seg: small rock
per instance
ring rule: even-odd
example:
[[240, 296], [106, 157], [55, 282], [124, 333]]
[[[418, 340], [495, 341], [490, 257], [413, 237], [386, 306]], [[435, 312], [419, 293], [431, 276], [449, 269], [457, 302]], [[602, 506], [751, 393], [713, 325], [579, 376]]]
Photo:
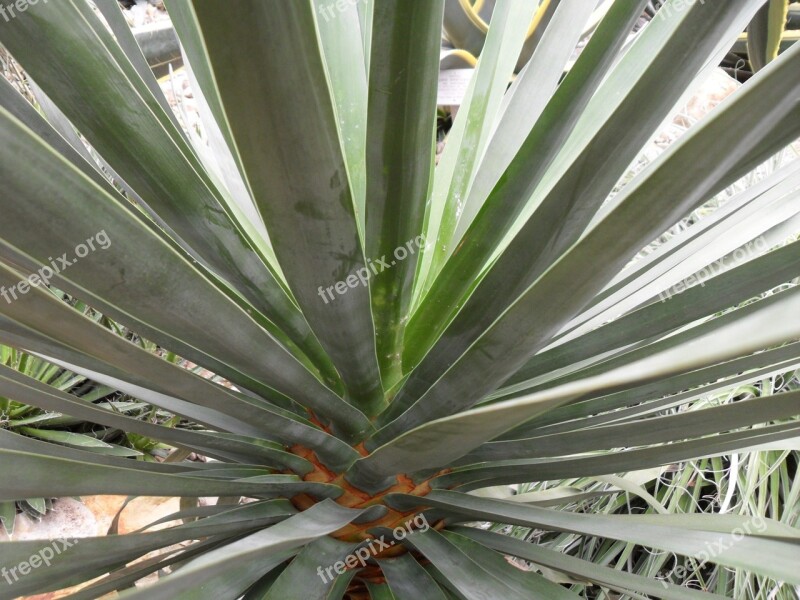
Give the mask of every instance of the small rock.
[[[179, 497], [138, 497], [129, 503], [121, 513], [118, 525], [118, 530], [120, 534], [130, 533], [148, 525], [153, 522], [181, 510]], [[175, 521], [154, 526], [153, 531], [176, 525]]]
[[[38, 521], [32, 519], [24, 514], [17, 515], [13, 535], [10, 539], [17, 541], [24, 540], [39, 540], [68, 539], [93, 536], [97, 535], [97, 521], [91, 510], [82, 503], [72, 498], [61, 498], [54, 502], [53, 509], [49, 511]], [[10, 540], [5, 531], [0, 531], [0, 541]]]
[[686, 105], [684, 111], [675, 118], [676, 124], [688, 127], [701, 119], [742, 85], [731, 77], [723, 69], [717, 68], [703, 84], [697, 92]]
[[107, 495], [103, 496], [86, 496], [82, 498], [83, 502], [93, 513], [97, 522], [97, 535], [106, 535], [114, 519], [124, 504], [127, 497], [120, 495]]

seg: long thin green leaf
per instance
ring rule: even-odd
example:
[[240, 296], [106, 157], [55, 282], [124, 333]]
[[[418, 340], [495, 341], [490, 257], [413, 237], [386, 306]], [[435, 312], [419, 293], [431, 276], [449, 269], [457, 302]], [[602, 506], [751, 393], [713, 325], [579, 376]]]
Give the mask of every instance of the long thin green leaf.
[[[188, 144], [99, 20], [84, 2], [67, 1], [40, 5], [19, 14], [12, 23], [0, 23], [0, 40], [102, 156], [116, 167], [125, 182], [139, 194], [150, 214], [198, 253], [206, 263], [243, 293], [301, 345], [309, 331], [301, 332], [303, 319], [265, 264], [228, 214]], [[205, 219], [185, 219], [186, 213], [211, 216]]]
[[426, 506], [441, 508], [451, 513], [463, 515], [461, 521], [486, 520], [617, 539], [707, 560], [713, 555], [712, 561], [723, 565], [757, 571], [781, 580], [797, 583], [800, 579], [795, 566], [800, 557], [800, 547], [793, 543], [762, 538], [753, 535], [735, 531], [723, 533], [674, 527], [641, 522], [637, 519], [638, 515], [611, 515], [570, 513], [472, 496], [451, 491], [436, 490], [423, 499], [408, 496], [392, 495], [395, 506], [417, 506], [421, 503]]
[[523, 592], [523, 597], [530, 595], [551, 598], [555, 600], [569, 600], [578, 597], [576, 593], [549, 581], [537, 573], [522, 570], [510, 564], [504, 556], [466, 537], [445, 530], [441, 535], [484, 568]]
[[719, 456], [746, 449], [788, 440], [791, 447], [791, 440], [797, 438], [800, 427], [794, 422], [707, 437], [696, 440], [640, 449], [621, 451], [575, 458], [537, 459], [526, 459], [485, 463], [480, 466], [467, 468], [439, 477], [431, 485], [435, 487], [449, 488], [458, 485], [464, 490], [529, 481], [561, 480], [576, 477], [602, 475], [630, 471], [641, 468], [657, 467], [701, 457]]
[[[210, 537], [218, 540], [237, 536], [282, 520], [288, 516], [281, 501], [271, 505], [262, 505], [257, 514], [252, 510], [242, 514], [240, 519], [234, 518], [207, 522], [202, 521], [155, 532], [59, 540], [49, 542], [42, 540], [21, 541], [0, 544], [0, 563], [11, 567], [27, 561], [48, 546], [52, 552], [43, 552], [42, 559], [50, 554], [49, 563], [40, 563], [47, 568], [32, 569], [27, 575], [9, 572], [9, 577], [0, 579], [0, 599], [10, 600], [19, 596], [50, 591], [71, 585], [75, 585], [104, 574], [111, 568], [121, 567], [149, 552], [188, 540]], [[74, 568], [76, 563], [81, 565], [81, 569]]]
[[[327, 600], [337, 577], [337, 573], [331, 569], [332, 565], [345, 559], [355, 548], [357, 544], [341, 542], [331, 538], [320, 538], [305, 547], [292, 561], [272, 585], [263, 600], [284, 600], [285, 598], [296, 597], [308, 600]], [[329, 573], [324, 573], [327, 567]]]
[[178, 443], [183, 446], [229, 458], [248, 457], [248, 462], [263, 461], [267, 464], [277, 460], [279, 465], [290, 468], [301, 474], [305, 471], [311, 470], [311, 466], [304, 459], [257, 444], [260, 440], [228, 435], [218, 432], [201, 432], [161, 426], [136, 418], [123, 415], [115, 411], [101, 408], [49, 387], [10, 368], [0, 365], [0, 392], [6, 397], [53, 412], [64, 412], [88, 421], [105, 425], [170, 443]]
[[495, 126], [503, 96], [506, 91], [537, 3], [530, 0], [514, 0], [500, 5], [494, 12], [484, 48], [468, 87], [436, 169], [425, 229], [428, 241], [419, 270], [421, 294], [427, 290], [444, 262], [454, 241], [454, 233], [472, 184]]
[[434, 143], [440, 43], [444, 0], [429, 0], [425, 2], [409, 2], [402, 0], [386, 0], [375, 3], [372, 26], [372, 46], [370, 56], [367, 155], [366, 254], [373, 261], [384, 261], [371, 282], [372, 302], [378, 357], [386, 388], [393, 386], [402, 376], [401, 359], [404, 328], [410, 309], [417, 262], [425, 240], [421, 236], [433, 173]]
[[366, 156], [365, 152], [367, 129], [368, 82], [366, 70], [353, 69], [353, 64], [365, 62], [363, 41], [351, 33], [361, 27], [360, 15], [364, 9], [362, 1], [337, 6], [333, 13], [334, 5], [324, 0], [314, 0], [319, 34], [329, 84], [336, 109], [337, 123], [342, 144], [355, 206], [358, 226], [363, 246], [365, 222], [366, 184]]
[[[615, 209], [574, 245], [542, 275], [473, 342], [474, 337], [486, 323], [483, 317], [469, 323], [469, 328], [455, 327], [450, 337], [428, 356], [428, 366], [420, 366], [405, 383], [400, 409], [415, 401], [414, 406], [375, 436], [377, 442], [385, 441], [436, 416], [440, 417], [471, 405], [500, 383], [494, 376], [517, 370], [520, 365], [547, 344], [547, 340], [561, 328], [638, 249], [717, 189], [733, 181], [786, 144], [800, 132], [800, 103], [794, 89], [800, 89], [800, 80], [788, 78], [800, 59], [800, 47], [786, 53], [755, 77], [720, 111], [708, 119], [661, 155], [660, 160], [636, 182], [626, 187]], [[785, 84], [782, 106], [771, 100], [769, 111], [762, 111], [765, 100], [760, 87]], [[696, 157], [702, 154], [721, 156], [712, 172], [697, 163]], [[746, 139], [731, 128], [750, 119], [755, 119]], [[584, 267], [601, 254], [605, 260], [588, 273]], [[674, 202], [652, 203], [652, 197], [670, 197]]]
[[435, 582], [412, 556], [407, 553], [396, 558], [378, 560], [379, 564], [393, 595], [396, 600], [446, 600]]
[[[340, 143], [336, 106], [328, 85], [322, 48], [317, 37], [313, 5], [309, 2], [273, 3], [237, 3], [233, 12], [229, 2], [215, 0], [192, 3], [210, 60], [221, 103], [254, 198], [292, 292], [312, 328], [343, 378], [350, 402], [370, 415], [383, 403], [369, 303], [369, 289], [344, 283], [350, 274], [357, 284], [356, 270], [367, 268], [359, 237], [353, 192], [349, 179], [346, 157]], [[326, 297], [326, 289], [335, 287], [339, 280], [347, 293]], [[286, 64], [304, 63], [303, 69], [286, 69]], [[308, 91], [300, 96], [295, 92], [300, 89]]]
[[488, 443], [463, 458], [463, 464], [509, 459], [566, 456], [572, 454], [617, 448], [623, 443], [626, 448], [665, 443], [707, 435], [780, 419], [786, 419], [796, 415], [800, 394], [787, 393], [711, 408], [649, 419], [639, 422], [605, 426], [571, 433], [560, 433], [555, 435]]
[[534, 543], [524, 541], [500, 534], [469, 527], [454, 527], [452, 531], [475, 540], [500, 552], [513, 555], [533, 562], [538, 565], [553, 569], [580, 579], [585, 579], [604, 584], [623, 594], [631, 590], [669, 600], [721, 600], [723, 596], [699, 591], [671, 583], [663, 582], [600, 565], [553, 550]]
[[776, 216], [775, 220], [767, 219], [767, 223], [780, 223], [785, 217], [780, 199], [791, 194], [797, 185], [800, 162], [793, 162], [776, 170], [773, 174], [749, 188], [707, 217], [672, 238], [645, 257], [619, 273], [592, 301], [590, 305], [559, 334], [558, 339], [573, 337], [591, 329], [617, 315], [625, 313], [722, 258], [727, 250], [734, 250], [741, 242], [739, 234], [744, 226], [747, 230], [747, 237], [755, 238], [770, 226], [760, 226], [766, 215]]
[[768, 63], [776, 58], [778, 54], [790, 4], [790, 0], [768, 0], [758, 12], [750, 23], [747, 30], [747, 52], [750, 63], [754, 71], [760, 70]]
[[[172, 496], [241, 495], [253, 497], [308, 493], [324, 496], [336, 496], [341, 492], [337, 487], [321, 484], [304, 482], [295, 476], [281, 475], [268, 476], [268, 480], [256, 482], [187, 477], [174, 474], [143, 472], [138, 469], [113, 467], [8, 450], [0, 448], [0, 472], [4, 480], [9, 482], [0, 493], [0, 500], [10, 500], [28, 497], [45, 496], [107, 495], [111, 494], [128, 495]], [[24, 479], [14, 476], [21, 471], [26, 474]], [[133, 466], [136, 462], [128, 461]]]
[[[598, 396], [563, 406], [517, 427], [500, 437], [503, 439], [513, 439], [572, 430], [582, 425], [593, 426], [634, 418], [655, 411], [676, 407], [720, 391], [756, 381], [796, 368], [800, 363], [800, 343], [793, 343], [785, 346], [717, 364], [678, 375], [659, 379], [647, 384], [633, 387], [619, 392]], [[591, 415], [591, 423], [580, 420]]]
[[[130, 371], [139, 373], [150, 385], [155, 384], [155, 391], [162, 393], [156, 404], [166, 401], [165, 407], [173, 412], [184, 413], [187, 401], [212, 409], [224, 421], [233, 418], [233, 423], [221, 427], [230, 427], [232, 431], [257, 437], [262, 433], [272, 432], [282, 440], [281, 430], [293, 421], [301, 421], [295, 415], [224, 388], [163, 360], [94, 323], [40, 288], [32, 288], [28, 294], [9, 304], [0, 306], [2, 312], [45, 336], [49, 335], [103, 363], [110, 362], [124, 382], [127, 378], [125, 374]], [[0, 265], [0, 284], [15, 285], [19, 279]], [[183, 404], [179, 401], [176, 406], [164, 392], [184, 399]], [[93, 374], [94, 379], [102, 383], [117, 383]], [[139, 396], [139, 390], [129, 390], [134, 396]], [[23, 339], [23, 347], [30, 348], [30, 344]], [[101, 373], [109, 371], [101, 366]], [[221, 423], [215, 417], [212, 422]], [[335, 452], [340, 458], [342, 452]]]
[[540, 354], [535, 357], [508, 382], [512, 384], [557, 370], [604, 352], [643, 340], [656, 335], [664, 335], [676, 328], [744, 301], [793, 279], [800, 274], [800, 243], [793, 243], [776, 251], [754, 259], [706, 281], [692, 280], [694, 286], [684, 292], [630, 313], [611, 323]]
[[[513, 82], [503, 99], [502, 118], [496, 126], [475, 178], [473, 188], [465, 198], [462, 213], [458, 219], [454, 240], [460, 240], [502, 174], [514, 157], [548, 105], [563, 76], [566, 65], [574, 51], [582, 30], [586, 13], [584, 3], [564, 0], [558, 3], [558, 7], [546, 29], [530, 61]], [[597, 51], [593, 44], [589, 51]], [[609, 19], [621, 18], [615, 15]]]
[[[33, 255], [37, 264], [61, 269], [53, 256], [67, 260], [69, 269], [59, 273], [62, 279], [73, 282], [80, 295], [93, 294], [107, 298], [116, 306], [123, 321], [135, 314], [139, 325], [150, 323], [150, 327], [137, 327], [141, 333], [179, 351], [181, 346], [213, 348], [222, 358], [251, 372], [255, 379], [270, 379], [277, 390], [285, 384], [287, 393], [313, 402], [320, 413], [332, 415], [337, 397], [281, 344], [253, 321], [248, 314], [221, 294], [182, 257], [164, 244], [139, 222], [130, 218], [121, 204], [92, 183], [73, 167], [56, 156], [0, 107], [3, 160], [3, 178], [12, 197], [25, 197], [27, 202], [8, 202], [1, 232], [4, 246], [24, 247], [28, 256]], [[81, 236], [56, 224], [66, 202], [81, 212]], [[44, 185], [35, 184], [37, 175], [46, 165], [50, 174]], [[91, 253], [84, 242], [102, 234], [106, 236], [96, 241], [96, 250]], [[34, 294], [7, 303], [7, 310], [12, 310]], [[77, 258], [76, 242], [82, 243], [87, 255]], [[135, 300], [127, 288], [132, 284], [141, 292]], [[153, 277], [153, 265], [159, 265], [160, 277]], [[3, 282], [11, 291], [18, 281]], [[142, 261], [132, 262], [125, 259], [138, 255]], [[247, 350], [243, 341], [249, 337], [252, 345]], [[192, 341], [178, 344], [175, 336]], [[370, 425], [362, 417], [360, 430]], [[62, 202], [54, 204], [52, 198], [62, 198]], [[357, 412], [351, 409], [350, 414], [357, 420]], [[264, 361], [266, 351], [272, 359]]]
[[173, 575], [144, 590], [121, 596], [124, 598], [145, 598], [155, 600], [189, 600], [210, 599], [239, 595], [266, 573], [292, 555], [300, 548], [347, 525], [363, 512], [342, 507], [332, 502], [325, 501], [270, 528], [258, 532], [194, 559]]
[[501, 574], [487, 569], [475, 560], [477, 557], [469, 556], [449, 542], [449, 540], [433, 529], [425, 532], [417, 532], [407, 537], [404, 543], [412, 546], [424, 555], [440, 573], [454, 591], [467, 600], [480, 600], [486, 598], [505, 598], [509, 600], [521, 600], [532, 597], [525, 593], [510, 582], [504, 579]]
[[[788, 331], [787, 326], [800, 305], [800, 288], [796, 288], [762, 302], [760, 307], [747, 315], [696, 337], [689, 343], [681, 344], [594, 376], [518, 399], [506, 401], [431, 421], [396, 438], [355, 462], [347, 477], [368, 489], [382, 489], [392, 484], [395, 473], [408, 473], [430, 468], [440, 468], [459, 458], [481, 443], [494, 438], [527, 420], [588, 394], [658, 379], [673, 374], [694, 369], [748, 353], [800, 336], [800, 323], [795, 318], [796, 327]], [[417, 451], [420, 447], [428, 449], [423, 455]], [[600, 474], [620, 471], [610, 469]]]
[[[559, 87], [525, 138], [516, 143], [506, 135], [496, 134], [510, 149], [501, 150], [499, 156], [478, 172], [471, 194], [486, 194], [486, 202], [465, 197], [461, 199], [475, 213], [475, 204], [482, 205], [480, 212], [456, 245], [449, 246], [454, 252], [433, 282], [428, 293], [409, 324], [409, 337], [404, 356], [404, 366], [408, 369], [415, 367], [451, 320], [488, 260], [521, 212], [543, 174], [555, 157], [557, 150], [567, 138], [616, 55], [632, 24], [641, 12], [642, 0], [627, 0], [615, 4], [612, 12], [604, 21], [600, 31], [593, 37], [587, 50]], [[489, 178], [490, 183], [480, 185], [484, 177]], [[532, 66], [530, 76], [539, 75]], [[490, 145], [492, 152], [497, 147]]]

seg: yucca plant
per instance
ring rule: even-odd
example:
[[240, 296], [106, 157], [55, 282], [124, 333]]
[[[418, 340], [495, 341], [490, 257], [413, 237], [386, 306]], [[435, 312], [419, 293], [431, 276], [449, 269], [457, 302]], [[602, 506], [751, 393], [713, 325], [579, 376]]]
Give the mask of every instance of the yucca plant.
[[[189, 508], [171, 517], [182, 525], [84, 540], [32, 567], [42, 541], [0, 544], [0, 599], [57, 589], [101, 578], [69, 597], [92, 598], [127, 588], [149, 573], [173, 571], [148, 589], [123, 591], [123, 598], [323, 599], [708, 598], [730, 595], [733, 588], [695, 589], [564, 548], [497, 533], [486, 522], [623, 542], [635, 562], [651, 550], [741, 569], [799, 586], [800, 534], [795, 524], [767, 518], [759, 527], [733, 514], [609, 514], [575, 509], [575, 495], [595, 492], [563, 486], [546, 498], [497, 493], [510, 485], [626, 473], [749, 449], [790, 449], [800, 435], [800, 392], [788, 391], [677, 414], [663, 411], [800, 365], [800, 244], [782, 244], [797, 228], [800, 161], [786, 163], [638, 261], [637, 253], [721, 190], [780, 152], [800, 134], [800, 49], [788, 49], [634, 178], [619, 181], [660, 124], [719, 63], [764, 0], [668, 1], [632, 42], [627, 39], [647, 0], [615, 0], [574, 64], [569, 61], [593, 8], [583, 0], [557, 2], [531, 58], [507, 90], [538, 2], [506, 0], [496, 5], [477, 69], [435, 170], [433, 158], [443, 1], [177, 0], [166, 3], [184, 49], [204, 121], [203, 136], [181, 130], [113, 1], [41, 0], [0, 22], [0, 40], [39, 90], [40, 113], [10, 86], [1, 86], [0, 286], [17, 294], [0, 302], [0, 341], [202, 425], [202, 430], [168, 428], [86, 404], [12, 369], [0, 368], [0, 395], [31, 405], [149, 437], [215, 459], [206, 463], [145, 463], [58, 446], [8, 433], [0, 436], [0, 500], [97, 494], [247, 497], [253, 502]], [[161, 347], [209, 370], [233, 388], [199, 376], [95, 323], [50, 292], [45, 281]], [[798, 478], [774, 491], [775, 502], [797, 502]], [[105, 248], [87, 247], [99, 231], [111, 242]], [[161, 547], [166, 553], [132, 562]]]

